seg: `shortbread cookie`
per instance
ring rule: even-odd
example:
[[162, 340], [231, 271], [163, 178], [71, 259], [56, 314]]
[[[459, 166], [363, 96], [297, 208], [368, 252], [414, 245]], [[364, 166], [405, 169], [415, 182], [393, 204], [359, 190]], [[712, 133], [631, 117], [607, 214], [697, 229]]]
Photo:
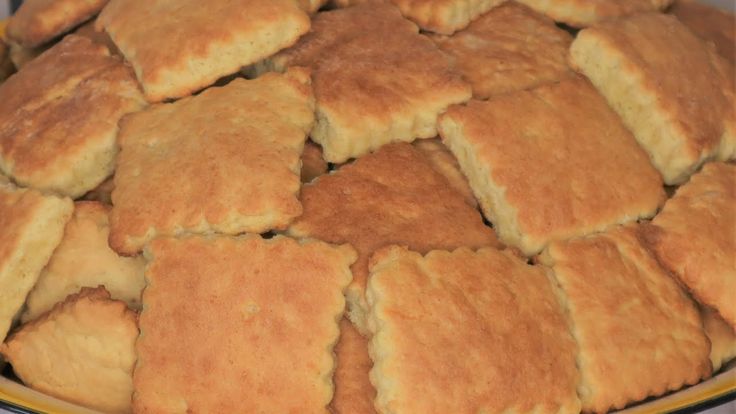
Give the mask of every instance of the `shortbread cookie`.
[[140, 309], [140, 296], [145, 284], [143, 273], [144, 262], [142, 257], [127, 258], [118, 256], [108, 245], [109, 224], [108, 219], [109, 207], [96, 202], [76, 202], [73, 218], [67, 223], [62, 241], [56, 249], [49, 262], [42, 272], [35, 286], [26, 299], [26, 307], [21, 319], [25, 322], [33, 319], [52, 308], [54, 304], [63, 301], [66, 296], [77, 292], [83, 287], [91, 287], [104, 286], [114, 299], [124, 301], [130, 308]]
[[322, 150], [320, 146], [310, 141], [307, 141], [304, 147], [301, 158], [301, 181], [306, 183], [321, 175], [326, 173], [328, 170], [328, 165], [322, 156]]
[[444, 52], [452, 57], [456, 68], [472, 86], [474, 97], [484, 99], [492, 96], [530, 88], [546, 83], [555, 82], [572, 74], [567, 63], [568, 49], [572, 41], [572, 36], [567, 32], [556, 27], [552, 20], [531, 10], [527, 7], [514, 2], [508, 2], [488, 12], [465, 29], [451, 36], [433, 36], [432, 38]]
[[40, 318], [23, 326], [0, 346], [0, 353], [9, 361], [18, 377], [29, 387], [64, 400], [109, 413], [127, 413], [131, 411], [132, 373], [136, 358], [134, 346], [138, 333], [136, 312], [128, 309], [124, 302], [113, 300], [103, 287], [95, 288], [85, 288], [78, 294], [71, 295]]
[[539, 260], [553, 269], [555, 279], [562, 289], [579, 351], [576, 361], [582, 375], [578, 390], [584, 412], [606, 412], [621, 408], [630, 403], [678, 389], [687, 384], [693, 384], [710, 374], [709, 345], [702, 328], [700, 317], [694, 304], [667, 273], [638, 241], [636, 229], [630, 225], [592, 236], [564, 242], [553, 242]]
[[413, 143], [414, 147], [420, 151], [430, 162], [433, 166], [435, 170], [444, 176], [453, 188], [462, 194], [468, 204], [475, 208], [478, 204], [473, 194], [467, 179], [462, 172], [456, 158], [442, 142], [438, 139], [427, 139], [423, 140], [418, 140]]
[[546, 0], [516, 0], [544, 14], [545, 14], [557, 21], [576, 27], [585, 27], [601, 21], [612, 20], [633, 14], [649, 11], [665, 10], [674, 0]]
[[179, 239], [161, 238], [154, 240], [146, 250], [148, 286], [143, 295], [144, 307], [140, 317], [141, 335], [135, 347], [139, 357], [134, 374], [134, 407], [136, 412], [291, 413], [325, 413], [333, 394], [332, 376], [335, 364], [332, 349], [339, 336], [338, 322], [344, 310], [343, 290], [351, 278], [349, 267], [356, 257], [355, 251], [347, 245], [336, 247], [317, 241], [299, 241], [280, 236], [265, 241], [259, 235], [236, 238], [222, 236], [210, 237], [191, 236]]
[[361, 335], [351, 322], [347, 318], [343, 318], [340, 323], [340, 338], [335, 348], [335, 353], [337, 358], [333, 381], [335, 389], [334, 396], [330, 406], [333, 414], [376, 414], [374, 403], [376, 392], [369, 378], [369, 372], [373, 364], [368, 353], [368, 339]]
[[601, 231], [611, 225], [653, 216], [665, 198], [661, 178], [637, 143], [605, 101], [586, 80], [574, 77], [558, 83], [494, 98], [486, 102], [472, 101], [465, 106], [453, 106], [441, 117], [439, 128], [444, 141], [458, 159], [485, 214], [494, 225], [502, 242], [519, 248], [527, 255], [538, 253], [549, 242]]
[[33, 48], [43, 44], [70, 30], [95, 15], [107, 4], [108, 0], [24, 0], [19, 9], [9, 18], [6, 30], [6, 36], [12, 41], [21, 45], [26, 48]]
[[117, 122], [124, 115], [141, 109], [145, 103], [132, 73], [119, 59], [110, 56], [106, 48], [82, 37], [71, 35], [32, 61], [14, 76], [0, 85], [0, 170], [22, 185], [60, 193], [75, 198], [94, 188], [113, 172], [117, 151], [116, 137], [118, 130]]
[[449, 61], [429, 38], [419, 34], [417, 27], [403, 18], [395, 5], [378, 1], [317, 14], [312, 21], [312, 30], [293, 47], [270, 58], [256, 67], [257, 72], [269, 70], [282, 71], [291, 66], [305, 66], [311, 69], [317, 106], [316, 123], [310, 137], [322, 146], [325, 160], [340, 163], [375, 150], [386, 143], [435, 137], [437, 116], [451, 104], [465, 101], [471, 97], [470, 87], [452, 70]]
[[310, 26], [309, 18], [296, 0], [209, 0], [204, 11], [201, 0], [161, 0], [152, 5], [149, 0], [112, 0], [97, 19], [97, 26], [105, 29], [127, 60], [131, 63], [149, 101], [158, 102], [168, 98], [183, 97], [212, 84], [219, 78], [236, 72], [242, 67], [261, 60], [294, 43]]
[[719, 53], [733, 64], [736, 64], [736, 16], [724, 10], [706, 5], [699, 1], [691, 0], [679, 0], [670, 8], [669, 12], [673, 14], [691, 30], [703, 39], [714, 43]]
[[369, 327], [373, 335], [369, 346], [374, 364], [370, 376], [377, 389], [376, 406], [381, 413], [552, 413], [580, 412], [580, 403], [575, 392], [579, 377], [575, 362], [575, 346], [561, 305], [543, 268], [529, 265], [511, 252], [485, 248], [475, 252], [463, 247], [452, 252], [434, 250], [425, 256], [397, 247], [381, 249], [371, 258], [371, 271], [367, 291], [370, 314]]
[[714, 372], [720, 369], [723, 365], [736, 357], [736, 332], [733, 327], [726, 323], [718, 313], [709, 307], [701, 307], [700, 311], [705, 332], [711, 344], [710, 359]]
[[285, 74], [269, 74], [255, 80], [236, 79], [223, 87], [211, 88], [196, 96], [182, 99], [172, 104], [160, 104], [126, 118], [122, 122], [119, 142], [121, 146], [112, 194], [113, 208], [111, 218], [110, 245], [119, 253], [130, 255], [139, 252], [145, 243], [157, 236], [215, 232], [229, 234], [248, 232], [261, 233], [273, 229], [283, 229], [303, 211], [297, 198], [300, 187], [300, 155], [314, 119], [314, 101], [309, 84], [309, 74], [295, 68]]
[[658, 168], [667, 184], [681, 184], [706, 161], [714, 158], [725, 159], [736, 157], [736, 103], [734, 99], [734, 68], [673, 16], [656, 13], [647, 13], [620, 20], [606, 23], [581, 31], [571, 46], [571, 64], [585, 74], [605, 97], [650, 156], [654, 165]]

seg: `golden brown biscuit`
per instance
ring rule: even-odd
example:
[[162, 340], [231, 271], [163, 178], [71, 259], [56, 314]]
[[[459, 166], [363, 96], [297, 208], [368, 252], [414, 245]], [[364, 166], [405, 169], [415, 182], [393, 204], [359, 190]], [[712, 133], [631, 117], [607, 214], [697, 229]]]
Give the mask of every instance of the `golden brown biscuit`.
[[84, 195], [81, 199], [88, 201], [96, 201], [108, 205], [112, 205], [112, 201], [111, 194], [114, 188], [114, 177], [110, 177], [95, 188]]
[[79, 293], [71, 295], [40, 318], [23, 326], [9, 338], [5, 344], [0, 345], [0, 352], [11, 364], [15, 373], [27, 386], [58, 398], [108, 413], [131, 413], [132, 373], [136, 358], [134, 346], [138, 333], [136, 313], [128, 309], [124, 302], [111, 300], [109, 294], [103, 287], [95, 288], [83, 288]]
[[553, 19], [575, 27], [585, 27], [601, 21], [617, 19], [629, 15], [648, 11], [665, 10], [674, 0], [546, 0], [516, 0], [542, 13], [548, 15]]
[[461, 171], [457, 160], [447, 147], [442, 143], [440, 139], [429, 139], [417, 140], [412, 145], [421, 152], [430, 162], [436, 171], [443, 175], [447, 180], [451, 186], [461, 194], [469, 205], [475, 208], [479, 205], [473, 194], [467, 179]]
[[6, 30], [6, 36], [12, 41], [21, 45], [26, 48], [35, 48], [70, 30], [99, 12], [107, 4], [108, 0], [26, 0], [21, 3], [21, 7], [9, 18]]
[[328, 171], [328, 165], [322, 156], [322, 150], [320, 146], [310, 141], [306, 141], [301, 158], [301, 181], [305, 183], [309, 182]]
[[578, 388], [583, 412], [604, 412], [621, 408], [630, 403], [678, 389], [687, 384], [693, 384], [710, 374], [709, 344], [702, 330], [700, 317], [694, 304], [638, 240], [636, 227], [625, 225], [590, 237], [552, 243], [539, 259], [542, 263], [553, 268], [554, 277], [564, 293], [567, 310], [572, 320], [573, 333], [579, 348], [577, 363], [581, 373], [581, 381]]
[[535, 12], [523, 5], [511, 1], [493, 9], [471, 24], [466, 29], [451, 36], [432, 36], [432, 38], [444, 52], [452, 57], [455, 67], [472, 86], [474, 97], [484, 99], [497, 95], [530, 88], [546, 83], [555, 82], [572, 74], [567, 64], [567, 53], [573, 37], [567, 32], [556, 27], [552, 20]]
[[113, 172], [117, 151], [117, 122], [124, 114], [139, 110], [145, 104], [132, 73], [119, 59], [111, 57], [106, 48], [80, 36], [70, 35], [29, 64], [16, 75], [0, 85], [0, 170], [22, 185], [60, 193], [75, 198], [94, 188]]
[[359, 253], [358, 260], [352, 268], [353, 280], [346, 292], [350, 318], [362, 332], [366, 332], [364, 314], [366, 308], [365, 293], [369, 257], [376, 250], [388, 244], [401, 244], [421, 252], [437, 249], [452, 249], [463, 246], [476, 247], [499, 245], [492, 229], [484, 225], [478, 211], [468, 205], [460, 194], [452, 188], [444, 177], [435, 171], [427, 159], [408, 143], [387, 144], [374, 153], [365, 156], [303, 187], [300, 198], [305, 212], [286, 230], [289, 235], [299, 238], [315, 238], [332, 243], [350, 243]]
[[143, 273], [144, 262], [142, 257], [128, 258], [118, 256], [108, 245], [109, 224], [108, 217], [110, 207], [96, 202], [76, 202], [73, 218], [67, 223], [63, 238], [26, 300], [26, 307], [21, 319], [24, 323], [51, 309], [57, 303], [63, 301], [67, 295], [78, 292], [82, 287], [91, 287], [104, 286], [114, 299], [124, 301], [130, 308], [140, 309], [140, 296], [145, 284]]
[[351, 322], [347, 318], [343, 318], [340, 323], [340, 338], [335, 347], [336, 361], [336, 368], [334, 374], [334, 381], [335, 391], [330, 407], [334, 414], [376, 414], [376, 411], [373, 404], [376, 394], [375, 390], [369, 379], [369, 372], [373, 364], [368, 353], [368, 339], [361, 335]]
[[343, 290], [351, 278], [349, 267], [356, 257], [355, 251], [347, 245], [336, 247], [317, 241], [296, 241], [279, 235], [267, 241], [258, 236], [206, 238], [195, 236], [180, 239], [158, 238], [148, 246], [145, 254], [149, 262], [145, 273], [149, 283], [143, 295], [144, 308], [140, 318], [141, 336], [135, 346], [139, 357], [134, 374], [134, 407], [136, 412], [197, 412], [324, 413], [333, 393], [332, 375], [334, 368], [332, 349], [339, 336], [338, 322], [344, 308]]
[[97, 21], [91, 19], [90, 21], [82, 25], [73, 32], [77, 35], [88, 38], [94, 42], [106, 46], [112, 55], [122, 56], [120, 52], [107, 34], [107, 33], [101, 30], [97, 30], [95, 26]]
[[656, 13], [645, 13], [621, 20], [601, 24], [580, 32], [571, 46], [571, 64], [588, 77], [626, 124], [662, 174], [666, 184], [681, 184], [704, 162], [713, 158], [726, 159], [736, 157], [736, 104], [734, 100], [734, 68], [673, 16]]
[[270, 58], [256, 67], [257, 73], [269, 70], [283, 71], [287, 67], [297, 65], [311, 68], [317, 106], [316, 122], [310, 137], [323, 147], [325, 159], [330, 162], [341, 163], [372, 151], [389, 142], [412, 141], [417, 138], [430, 138], [436, 136], [436, 117], [451, 104], [465, 101], [471, 97], [470, 88], [451, 68], [448, 60], [429, 39], [419, 34], [416, 26], [402, 18], [398, 9], [389, 3], [375, 2], [317, 14], [313, 20], [311, 31], [294, 46]]
[[441, 117], [439, 128], [444, 141], [458, 159], [487, 218], [493, 223], [502, 242], [519, 248], [527, 255], [536, 254], [551, 240], [561, 240], [602, 230], [611, 225], [654, 215], [665, 198], [661, 178], [637, 143], [605, 101], [586, 80], [574, 77], [566, 80], [527, 91], [496, 97], [486, 102], [472, 101], [466, 105], [452, 107]]
[[699, 302], [715, 308], [732, 327], [736, 327], [736, 302], [733, 297], [736, 290], [736, 175], [736, 165], [723, 163], [707, 163], [702, 171], [692, 176], [689, 182], [678, 189], [674, 197], [667, 201], [663, 209], [645, 229], [644, 236], [665, 268], [675, 274]]
[[229, 234], [248, 232], [260, 233], [273, 229], [283, 229], [303, 211], [297, 198], [300, 186], [299, 167], [303, 146], [314, 119], [314, 101], [309, 84], [309, 74], [302, 70], [295, 69], [283, 74], [269, 74], [255, 80], [236, 79], [223, 87], [211, 88], [196, 96], [182, 99], [172, 104], [160, 104], [122, 120], [119, 142], [121, 146], [112, 194], [113, 208], [111, 217], [110, 246], [118, 252], [127, 255], [138, 253], [145, 243], [157, 236], [215, 232]]
[[725, 364], [736, 357], [736, 330], [723, 320], [723, 319], [716, 311], [709, 307], [701, 306], [700, 311], [705, 332], [711, 344], [710, 358], [714, 373], [718, 370]]
[[736, 16], [722, 9], [711, 7], [698, 1], [686, 0], [677, 0], [668, 12], [673, 14], [691, 30], [703, 39], [714, 43], [719, 53], [733, 64], [736, 64]]
[[61, 241], [66, 223], [72, 215], [73, 204], [70, 199], [44, 195], [34, 190], [17, 188], [8, 182], [0, 182], [0, 247], [0, 319], [0, 342], [4, 339], [16, 315], [23, 305], [27, 295], [36, 282], [42, 269], [46, 265], [54, 250]]
[[552, 413], [579, 412], [581, 406], [575, 391], [579, 376], [575, 363], [575, 345], [562, 308], [555, 295], [553, 286], [542, 267], [529, 265], [511, 252], [485, 248], [475, 252], [463, 247], [452, 252], [434, 250], [425, 256], [395, 246], [379, 250], [371, 259], [371, 271], [367, 291], [370, 315], [369, 327], [373, 334], [369, 347], [374, 366], [369, 375], [378, 392], [375, 405], [380, 413]]
[[236, 72], [242, 67], [263, 59], [292, 44], [310, 28], [309, 17], [294, 0], [208, 0], [205, 13], [200, 0], [159, 0], [153, 7], [149, 0], [112, 0], [97, 19], [97, 28], [104, 28], [125, 57], [131, 63], [149, 101], [160, 102], [167, 98], [183, 97], [212, 84], [219, 78]]

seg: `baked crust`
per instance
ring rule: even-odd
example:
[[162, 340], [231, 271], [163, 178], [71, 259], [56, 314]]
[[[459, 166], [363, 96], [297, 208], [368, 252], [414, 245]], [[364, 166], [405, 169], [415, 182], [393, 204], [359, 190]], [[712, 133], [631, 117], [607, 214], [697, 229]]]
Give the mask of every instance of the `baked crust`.
[[35, 48], [70, 30], [95, 15], [107, 4], [108, 0], [25, 0], [14, 14], [9, 18], [6, 30], [6, 34], [9, 40], [19, 44], [26, 48]]
[[736, 20], [736, 16], [722, 9], [706, 5], [697, 1], [687, 0], [677, 0], [668, 11], [673, 14], [692, 31], [703, 39], [713, 43], [719, 53], [733, 64], [736, 64]]
[[674, 1], [672, 0], [548, 0], [516, 0], [542, 13], [548, 15], [553, 19], [575, 27], [582, 27], [589, 26], [602, 21], [615, 19], [642, 12], [664, 10]]
[[355, 327], [347, 318], [343, 318], [340, 323], [340, 338], [335, 347], [336, 367], [334, 374], [335, 392], [329, 408], [336, 414], [376, 414], [374, 403], [376, 392], [369, 378], [369, 372], [373, 364], [368, 353], [368, 339], [361, 335]]

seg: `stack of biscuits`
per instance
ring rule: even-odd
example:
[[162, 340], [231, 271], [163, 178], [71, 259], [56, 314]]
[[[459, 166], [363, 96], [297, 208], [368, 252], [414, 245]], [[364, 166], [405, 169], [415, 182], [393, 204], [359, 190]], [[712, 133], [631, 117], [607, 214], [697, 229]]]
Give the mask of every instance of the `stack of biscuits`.
[[434, 413], [603, 413], [686, 387], [711, 377], [736, 354], [736, 32], [734, 15], [685, 0], [328, 0], [27, 0], [8, 23], [0, 59], [12, 59], [18, 70], [0, 84], [0, 364], [32, 389], [105, 413], [237, 413], [429, 414]]

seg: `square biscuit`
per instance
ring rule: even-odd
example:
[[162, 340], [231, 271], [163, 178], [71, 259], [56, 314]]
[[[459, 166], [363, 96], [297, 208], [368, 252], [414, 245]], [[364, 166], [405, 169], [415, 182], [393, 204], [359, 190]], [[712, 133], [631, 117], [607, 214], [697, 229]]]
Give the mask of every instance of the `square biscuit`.
[[316, 104], [316, 123], [309, 136], [322, 147], [326, 161], [340, 163], [375, 150], [386, 143], [435, 137], [437, 116], [451, 104], [465, 101], [471, 97], [470, 87], [452, 69], [448, 60], [430, 39], [419, 34], [416, 26], [402, 17], [398, 9], [390, 3], [374, 2], [317, 14], [312, 21], [312, 30], [295, 45], [256, 65], [255, 72], [282, 71], [291, 66], [303, 66], [311, 68]]
[[0, 342], [5, 338], [16, 315], [22, 307], [29, 292], [37, 281], [42, 270], [49, 260], [54, 250], [62, 240], [65, 226], [73, 211], [73, 203], [70, 199], [49, 195], [44, 195], [34, 190], [17, 188], [12, 184], [0, 178], [0, 244], [0, 317]]
[[22, 2], [20, 8], [7, 20], [6, 35], [9, 40], [26, 48], [34, 48], [48, 42], [94, 16], [107, 4], [108, 0], [27, 0]]
[[674, 1], [672, 0], [546, 0], [516, 0], [540, 12], [547, 15], [556, 21], [562, 22], [574, 27], [586, 27], [605, 20], [614, 20], [626, 16], [642, 12], [664, 10]]
[[431, 37], [444, 52], [451, 56], [455, 67], [472, 86], [474, 98], [486, 99], [492, 96], [531, 88], [542, 84], [555, 82], [568, 76], [572, 73], [567, 64], [568, 49], [573, 39], [569, 33], [557, 27], [551, 19], [535, 12], [527, 7], [511, 1], [493, 9], [472, 23], [465, 29], [450, 36], [435, 36]]
[[262, 233], [272, 229], [283, 229], [303, 211], [297, 197], [300, 187], [300, 156], [314, 119], [314, 102], [307, 72], [294, 68], [285, 74], [269, 74], [255, 80], [236, 79], [223, 87], [213, 87], [196, 96], [185, 98], [170, 104], [159, 104], [122, 120], [119, 142], [121, 147], [112, 195], [113, 207], [110, 222], [110, 246], [119, 253], [131, 255], [141, 250], [144, 244], [159, 235], [214, 232], [232, 234], [247, 232]]
[[113, 300], [103, 286], [95, 289], [83, 288], [79, 293], [71, 295], [37, 320], [24, 325], [0, 346], [0, 352], [13, 367], [14, 371], [27, 386], [49, 395], [90, 408], [110, 413], [131, 413], [132, 373], [136, 358], [134, 345], [138, 335], [137, 314], [126, 307], [124, 302]]
[[694, 304], [640, 242], [635, 226], [623, 226], [585, 238], [552, 243], [538, 259], [541, 263], [552, 268], [555, 279], [562, 291], [567, 310], [572, 320], [573, 334], [578, 345], [577, 363], [582, 375], [578, 390], [584, 412], [605, 412], [622, 408], [628, 404], [696, 383], [710, 374], [709, 345], [702, 328], [700, 317]]
[[133, 403], [135, 412], [292, 413], [325, 413], [333, 394], [332, 377], [335, 363], [332, 349], [339, 336], [338, 324], [344, 310], [343, 290], [351, 278], [349, 267], [356, 257], [355, 251], [347, 245], [336, 247], [317, 241], [297, 241], [279, 235], [269, 240], [250, 235], [241, 238], [192, 236], [180, 239], [158, 238], [146, 248], [148, 285], [143, 295], [144, 308], [140, 316], [141, 335], [136, 345], [138, 360], [133, 379], [135, 389]]
[[0, 85], [0, 170], [24, 186], [60, 193], [75, 198], [94, 188], [113, 172], [117, 151], [118, 120], [125, 114], [140, 110], [145, 104], [133, 74], [119, 59], [110, 56], [106, 48], [82, 37], [70, 35], [31, 62], [15, 75]]
[[373, 364], [368, 353], [368, 339], [362, 335], [347, 318], [343, 318], [340, 323], [340, 337], [335, 347], [336, 365], [334, 376], [334, 396], [330, 404], [330, 408], [334, 414], [376, 414], [374, 403], [376, 392], [374, 387], [370, 382], [369, 373]]
[[669, 10], [669, 13], [673, 14], [693, 32], [703, 39], [714, 44], [719, 53], [733, 64], [736, 64], [736, 16], [723, 9], [713, 7], [698, 1], [692, 0], [677, 0]]
[[406, 245], [417, 251], [424, 252], [435, 249], [453, 249], [464, 245], [474, 248], [499, 245], [492, 229], [484, 224], [478, 211], [466, 203], [464, 199], [432, 165], [425, 157], [410, 144], [400, 143], [388, 145], [304, 186], [300, 196], [304, 213], [292, 223], [286, 232], [291, 236], [299, 238], [315, 238], [331, 243], [350, 243], [359, 253], [358, 259], [352, 268], [353, 280], [346, 292], [350, 318], [362, 332], [366, 333], [364, 314], [366, 308], [365, 289], [368, 273], [368, 259], [375, 250], [390, 244]]
[[412, 145], [428, 159], [436, 171], [443, 175], [452, 187], [460, 193], [465, 198], [467, 203], [474, 208], [477, 208], [478, 204], [473, 194], [467, 179], [463, 174], [456, 158], [442, 142], [437, 138], [425, 139], [414, 141]]
[[727, 363], [736, 357], [736, 332], [732, 326], [725, 322], [718, 312], [706, 306], [701, 306], [700, 311], [705, 332], [711, 344], [710, 358], [714, 373]]
[[94, 288], [103, 285], [113, 299], [124, 301], [131, 309], [140, 309], [141, 292], [145, 286], [143, 270], [144, 262], [143, 257], [120, 257], [108, 246], [109, 224], [108, 215], [111, 207], [95, 202], [76, 202], [73, 216], [66, 225], [63, 238], [26, 299], [26, 306], [21, 318], [22, 322], [30, 321], [51, 309], [55, 304], [84, 287]]
[[541, 266], [531, 266], [511, 252], [486, 247], [475, 252], [465, 247], [452, 251], [432, 251], [425, 256], [394, 246], [378, 251], [371, 259], [371, 273], [368, 284], [369, 327], [373, 335], [369, 347], [374, 364], [369, 377], [377, 389], [376, 408], [383, 413], [553, 413], [580, 412], [580, 402], [575, 392], [579, 377], [575, 362], [575, 346], [563, 309], [556, 296], [553, 285]]
[[148, 0], [111, 0], [97, 19], [97, 26], [105, 29], [121, 52], [132, 65], [149, 102], [159, 102], [169, 98], [179, 98], [211, 85], [221, 77], [237, 72], [242, 67], [263, 59], [292, 44], [303, 34], [309, 30], [310, 24], [309, 17], [294, 0], [215, 0], [207, 2], [207, 12], [203, 13], [201, 0], [167, 0], [157, 1], [154, 7]]
[[603, 23], [580, 32], [571, 46], [570, 57], [573, 67], [587, 76], [619, 115], [640, 144], [647, 152], [667, 184], [681, 184], [706, 161], [716, 158], [725, 160], [736, 156], [736, 102], [734, 98], [734, 68], [673, 16], [656, 13], [644, 13], [626, 19]]
[[736, 287], [736, 165], [724, 163], [708, 163], [684, 185], [678, 188], [674, 196], [666, 202], [662, 210], [645, 229], [644, 237], [664, 267], [677, 276], [699, 302], [715, 308], [730, 325], [736, 328], [736, 302], [734, 298]]
[[519, 248], [527, 255], [538, 253], [552, 240], [561, 240], [602, 230], [611, 225], [653, 216], [665, 198], [661, 177], [650, 164], [647, 156], [605, 101], [588, 82], [581, 78], [573, 77], [556, 84], [545, 85], [535, 89], [499, 96], [485, 102], [473, 100], [464, 106], [452, 106], [440, 119], [439, 127], [442, 138], [457, 158], [486, 216], [493, 224], [502, 242]]

